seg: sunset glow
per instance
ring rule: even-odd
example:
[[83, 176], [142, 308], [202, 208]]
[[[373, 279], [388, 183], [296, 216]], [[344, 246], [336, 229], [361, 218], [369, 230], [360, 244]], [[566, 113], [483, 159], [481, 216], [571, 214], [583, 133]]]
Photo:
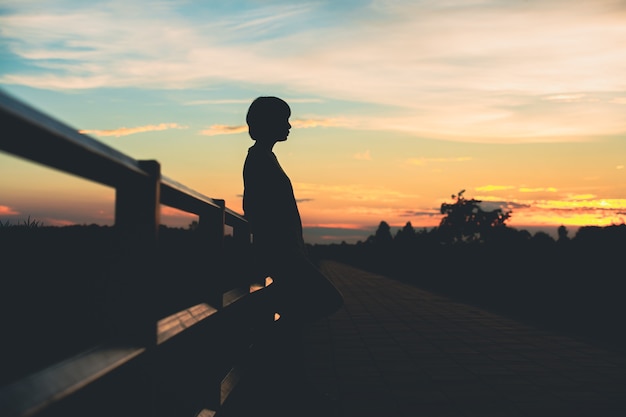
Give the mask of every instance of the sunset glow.
[[[275, 153], [292, 180], [305, 228], [305, 240], [312, 242], [364, 241], [383, 220], [396, 229], [410, 221], [416, 229], [439, 225], [441, 205], [464, 188], [466, 197], [481, 200], [486, 208], [511, 211], [510, 226], [540, 228], [554, 235], [558, 227], [602, 226], [624, 223], [626, 208], [626, 48], [626, 4], [617, 0], [442, 1], [418, 2], [404, 0], [340, 2], [239, 1], [235, 3], [94, 1], [36, 2], [9, 0], [0, 5], [0, 88], [12, 96], [134, 158], [159, 160], [164, 174], [208, 196], [225, 199], [228, 207], [241, 212], [242, 166], [250, 141], [245, 122], [247, 107], [257, 95], [274, 95], [284, 98], [292, 108], [290, 140], [275, 146]], [[0, 153], [0, 221], [19, 222], [30, 216], [51, 225], [113, 222], [114, 190], [58, 173]], [[185, 228], [196, 216], [163, 207], [163, 223]]]

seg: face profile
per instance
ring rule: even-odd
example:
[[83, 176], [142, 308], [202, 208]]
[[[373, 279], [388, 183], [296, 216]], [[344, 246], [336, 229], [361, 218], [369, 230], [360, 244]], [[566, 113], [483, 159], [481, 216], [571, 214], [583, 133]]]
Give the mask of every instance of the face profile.
[[291, 126], [289, 119], [291, 112], [289, 105], [283, 100], [279, 98], [263, 96], [254, 100], [250, 106], [246, 117], [246, 121], [248, 125], [250, 137], [257, 142], [269, 143], [273, 144], [277, 142], [287, 140]]

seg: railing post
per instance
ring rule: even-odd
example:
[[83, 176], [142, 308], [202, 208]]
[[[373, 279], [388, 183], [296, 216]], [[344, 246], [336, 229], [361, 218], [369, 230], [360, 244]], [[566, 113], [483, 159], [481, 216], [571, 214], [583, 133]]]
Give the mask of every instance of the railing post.
[[157, 240], [160, 221], [160, 164], [154, 160], [146, 160], [138, 161], [140, 168], [148, 174], [148, 178], [139, 179], [128, 183], [118, 185], [116, 189], [115, 214], [115, 227], [142, 240], [149, 245], [154, 244]]
[[111, 301], [110, 305], [111, 325], [114, 336], [120, 337], [125, 341], [141, 346], [150, 347], [156, 344], [156, 334], [155, 299], [156, 293], [155, 266], [160, 218], [160, 164], [155, 160], [139, 161], [139, 167], [149, 175], [120, 185], [116, 189], [115, 216], [115, 226], [118, 232], [119, 250], [117, 262], [114, 264], [109, 287]]
[[[207, 252], [206, 258], [212, 259], [210, 268], [206, 269], [206, 275], [197, 277], [201, 280], [199, 286], [204, 292], [204, 299], [213, 307], [219, 310], [223, 308], [224, 280], [224, 260], [225, 200], [214, 200], [217, 206], [206, 206], [199, 216], [198, 235], [200, 247]], [[217, 368], [213, 368], [216, 375], [209, 376], [211, 383], [207, 390], [205, 399], [210, 408], [215, 409], [219, 408], [222, 402], [221, 394], [222, 384], [222, 375]], [[214, 344], [210, 354], [215, 357], [222, 357], [225, 353], [218, 344]], [[209, 362], [212, 358], [203, 358]], [[217, 332], [222, 337], [221, 331]]]
[[259, 276], [253, 261], [251, 233], [249, 225], [247, 222], [242, 222], [233, 227], [233, 239], [236, 251], [240, 254], [241, 259], [244, 259], [246, 263], [244, 267], [240, 268], [244, 274], [249, 277], [251, 289], [254, 288], [256, 289], [265, 286], [265, 276]]
[[215, 308], [220, 309], [223, 305], [223, 294], [224, 286], [222, 281], [223, 271], [224, 240], [225, 226], [225, 200], [214, 200], [218, 207], [209, 207], [199, 215], [199, 229], [200, 237], [206, 246], [207, 250], [211, 252], [212, 257], [217, 260], [217, 264], [214, 264], [211, 269], [214, 276], [204, 278], [211, 279], [208, 288], [208, 301]]
[[[147, 175], [116, 186], [115, 224], [118, 234], [120, 252], [117, 261], [113, 266], [109, 288], [110, 293], [108, 307], [111, 313], [111, 325], [112, 335], [123, 343], [147, 348], [151, 352], [157, 341], [157, 324], [158, 320], [157, 307], [159, 293], [158, 286], [157, 266], [158, 232], [160, 224], [160, 183], [161, 177], [160, 164], [153, 160], [138, 161], [139, 166]], [[157, 416], [158, 410], [156, 394], [155, 353], [148, 353], [144, 370], [134, 382], [128, 383], [136, 390], [134, 396], [138, 404], [143, 403], [148, 416]]]

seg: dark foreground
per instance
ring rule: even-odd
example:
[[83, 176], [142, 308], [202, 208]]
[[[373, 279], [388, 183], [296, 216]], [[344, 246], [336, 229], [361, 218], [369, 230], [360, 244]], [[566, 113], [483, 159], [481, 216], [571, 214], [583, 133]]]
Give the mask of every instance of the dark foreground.
[[[314, 326], [306, 335], [306, 369], [311, 385], [303, 389], [301, 384], [272, 381], [271, 375], [251, 377], [248, 381], [249, 390], [237, 392], [241, 405], [233, 415], [349, 416], [481, 416], [530, 416], [626, 416], [626, 355], [577, 339], [534, 327], [424, 291], [404, 283], [335, 262], [322, 262], [322, 268], [344, 293], [346, 304], [338, 313]], [[313, 395], [313, 391], [330, 393], [330, 398]]]

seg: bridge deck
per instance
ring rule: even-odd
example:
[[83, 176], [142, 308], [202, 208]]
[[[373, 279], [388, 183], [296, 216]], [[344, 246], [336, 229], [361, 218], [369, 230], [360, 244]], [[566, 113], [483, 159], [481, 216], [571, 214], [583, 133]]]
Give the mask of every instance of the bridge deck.
[[[321, 390], [332, 393], [340, 412], [333, 414], [329, 412], [315, 415], [351, 417], [382, 416], [497, 416], [501, 417], [516, 416], [549, 417], [568, 416], [626, 416], [626, 356], [564, 336], [537, 329], [469, 305], [458, 303], [394, 280], [335, 262], [324, 262], [321, 267], [344, 293], [346, 306], [331, 317], [315, 325], [307, 334], [307, 372], [313, 384]], [[292, 415], [304, 415], [313, 408], [311, 404], [301, 403], [303, 411]], [[261, 409], [254, 415], [264, 415]]]

